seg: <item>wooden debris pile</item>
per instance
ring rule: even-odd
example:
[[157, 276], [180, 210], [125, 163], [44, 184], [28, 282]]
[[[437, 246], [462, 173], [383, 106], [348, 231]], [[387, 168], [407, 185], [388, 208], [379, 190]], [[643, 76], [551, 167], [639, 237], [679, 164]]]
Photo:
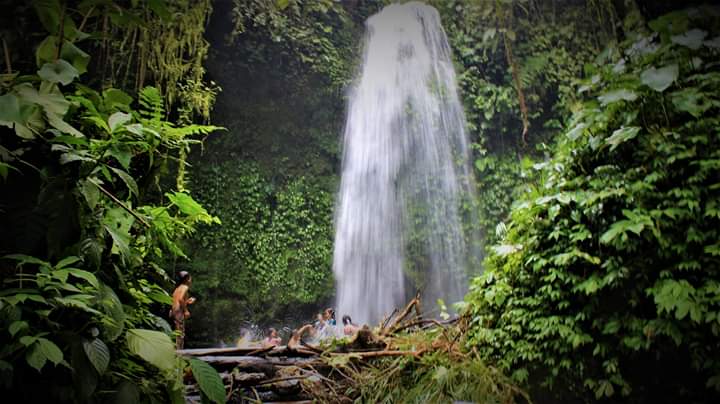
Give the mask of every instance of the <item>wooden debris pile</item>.
[[[449, 338], [423, 344], [413, 344], [413, 349], [408, 349], [399, 333], [437, 327], [444, 329], [457, 320], [440, 321], [432, 319], [422, 319], [419, 296], [415, 296], [402, 311], [395, 311], [372, 330], [367, 326], [362, 327], [352, 338], [332, 341], [328, 346], [303, 343], [303, 337], [312, 331], [312, 325], [306, 325], [295, 331], [286, 346], [200, 349], [189, 349], [177, 351], [180, 355], [199, 359], [209, 364], [219, 372], [225, 385], [228, 402], [331, 402], [335, 403], [352, 402], [356, 395], [356, 378], [347, 373], [359, 372], [363, 366], [370, 366], [373, 360], [384, 357], [412, 356], [417, 358], [429, 351], [440, 349], [459, 350], [456, 341]], [[186, 378], [187, 397], [189, 402], [200, 401], [200, 393], [191, 375]]]

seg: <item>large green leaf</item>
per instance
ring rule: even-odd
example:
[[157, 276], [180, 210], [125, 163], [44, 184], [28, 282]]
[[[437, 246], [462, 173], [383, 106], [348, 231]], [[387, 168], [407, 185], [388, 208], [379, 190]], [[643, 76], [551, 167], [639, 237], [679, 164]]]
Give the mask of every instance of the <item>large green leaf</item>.
[[97, 294], [95, 303], [105, 315], [101, 320], [101, 325], [105, 339], [109, 341], [113, 341], [123, 333], [126, 316], [122, 304], [118, 297], [113, 290], [113, 289], [103, 284], [101, 284]]
[[198, 203], [188, 194], [181, 192], [174, 192], [165, 194], [171, 202], [179, 208], [181, 212], [189, 216], [193, 220], [201, 221], [207, 223], [220, 223], [219, 219], [210, 215], [204, 207]]
[[19, 320], [12, 323], [11, 323], [8, 329], [9, 332], [11, 336], [15, 336], [21, 330], [29, 328], [27, 322], [25, 321]]
[[14, 260], [18, 262], [18, 266], [30, 263], [30, 264], [34, 264], [42, 266], [50, 266], [50, 263], [37, 258], [32, 256], [21, 254], [11, 254], [3, 257], [3, 258], [10, 259]]
[[130, 237], [129, 233], [125, 232], [121, 229], [107, 225], [104, 226], [104, 227], [113, 240], [113, 245], [112, 249], [113, 253], [118, 253], [125, 257], [129, 257], [130, 253], [129, 246], [130, 241]]
[[105, 105], [106, 108], [110, 110], [117, 109], [126, 110], [133, 100], [129, 95], [122, 91], [118, 89], [112, 88], [104, 90], [102, 94]]
[[133, 177], [123, 170], [113, 167], [109, 167], [114, 173], [120, 177], [132, 194], [139, 196], [139, 192], [138, 187]]
[[92, 180], [86, 179], [78, 182], [78, 189], [83, 197], [84, 197], [90, 209], [94, 209], [98, 202], [100, 198], [100, 192], [98, 188]]
[[[116, 145], [110, 148], [107, 152], [108, 155], [114, 157], [121, 165], [126, 171], [130, 169], [130, 163], [133, 156], [133, 153], [131, 149], [125, 145], [119, 144], [121, 145]], [[133, 125], [129, 125], [125, 127], [127, 128]]]
[[130, 253], [129, 247], [130, 241], [130, 230], [135, 219], [123, 209], [118, 207], [107, 210], [103, 222], [106, 231], [111, 235], [113, 242], [112, 253], [118, 253], [128, 258]]
[[698, 29], [692, 29], [680, 35], [676, 35], [671, 37], [672, 42], [689, 48], [693, 50], [697, 50], [702, 46], [703, 40], [706, 36], [708, 32]]
[[142, 329], [129, 329], [126, 334], [127, 344], [130, 351], [162, 370], [170, 370], [174, 368], [176, 363], [175, 347], [169, 336], [161, 332]]
[[56, 365], [63, 361], [63, 353], [57, 345], [48, 339], [40, 337], [34, 343], [28, 351], [26, 357], [28, 364], [39, 371], [43, 368], [47, 360]]
[[207, 214], [207, 211], [189, 195], [181, 192], [174, 192], [172, 193], [166, 193], [166, 195], [170, 201], [178, 207], [180, 211], [189, 216], [194, 216], [198, 215]]
[[708, 98], [696, 89], [698, 88], [690, 87], [679, 91], [676, 91], [671, 94], [673, 104], [678, 110], [690, 113], [694, 117], [698, 118], [707, 110], [712, 106]]
[[71, 365], [73, 370], [72, 375], [74, 388], [81, 402], [88, 402], [90, 397], [94, 394], [97, 388], [99, 377], [98, 372], [88, 358], [83, 346], [82, 341], [76, 338], [71, 345]]
[[65, 278], [69, 275], [85, 280], [94, 287], [97, 288], [99, 287], [99, 283], [95, 275], [87, 271], [81, 269], [75, 268], [67, 268], [54, 271], [53, 274], [57, 276], [62, 274]]
[[[66, 60], [76, 68], [79, 74], [85, 73], [91, 56], [85, 52], [66, 39], [64, 39], [60, 54], [60, 59]], [[36, 51], [36, 63], [39, 68], [46, 63], [50, 63], [54, 62], [57, 54], [58, 36], [50, 35], [39, 45]]]
[[625, 89], [617, 89], [619, 90], [610, 91], [599, 96], [598, 99], [604, 105], [610, 104], [619, 101], [623, 100], [628, 101], [633, 101], [637, 98], [637, 94], [629, 90]]
[[43, 85], [39, 90], [28, 83], [24, 83], [14, 87], [14, 91], [20, 96], [21, 101], [40, 105], [45, 112], [49, 114], [55, 114], [63, 117], [70, 107], [70, 103], [59, 90], [55, 84], [47, 85]]
[[677, 64], [673, 64], [658, 69], [651, 67], [642, 72], [641, 77], [641, 82], [656, 91], [661, 92], [668, 88], [678, 77], [679, 70]]
[[121, 126], [128, 122], [132, 119], [132, 115], [128, 113], [120, 112], [116, 112], [108, 118], [108, 125], [112, 132], [114, 132]]
[[14, 122], [23, 122], [20, 110], [20, 104], [18, 99], [16, 95], [12, 94], [5, 94], [0, 97], [0, 125], [12, 127]]
[[35, 0], [33, 3], [37, 16], [45, 29], [50, 33], [57, 33], [59, 30], [61, 7], [59, 0]]
[[83, 340], [83, 348], [89, 360], [101, 376], [106, 371], [109, 364], [110, 354], [108, 347], [102, 340], [96, 338], [92, 340]]
[[45, 63], [38, 72], [38, 74], [42, 79], [52, 83], [60, 83], [64, 85], [70, 84], [75, 78], [79, 77], [79, 71], [72, 65], [63, 59], [59, 59], [52, 63]]
[[71, 125], [65, 121], [63, 119], [60, 115], [53, 114], [51, 113], [47, 113], [46, 116], [49, 124], [61, 132], [64, 133], [81, 138], [85, 137], [84, 134], [76, 129]]
[[640, 127], [624, 127], [614, 131], [613, 133], [606, 141], [607, 144], [611, 145], [610, 149], [613, 150], [620, 144], [632, 139], [636, 137], [640, 130]]
[[63, 26], [62, 28], [64, 37], [71, 41], [73, 41], [87, 38], [89, 35], [79, 31], [72, 18], [68, 18], [67, 7], [64, 14], [62, 10], [59, 0], [33, 0], [33, 5], [37, 15], [44, 28], [51, 34], [55, 34], [60, 33], [61, 15], [65, 15], [62, 21]]
[[216, 370], [212, 368], [209, 364], [198, 359], [190, 358], [189, 362], [193, 375], [199, 386], [201, 391], [206, 395], [208, 399], [215, 403], [221, 404], [226, 402], [224, 385]]

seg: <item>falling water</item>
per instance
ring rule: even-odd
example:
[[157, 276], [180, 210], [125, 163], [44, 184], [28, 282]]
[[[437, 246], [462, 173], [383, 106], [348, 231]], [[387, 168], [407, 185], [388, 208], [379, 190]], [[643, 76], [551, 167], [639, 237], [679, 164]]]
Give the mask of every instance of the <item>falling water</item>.
[[450, 50], [436, 9], [421, 3], [392, 4], [368, 19], [363, 62], [359, 78], [350, 94], [344, 137], [341, 184], [337, 209], [333, 264], [337, 285], [337, 313], [350, 314], [357, 323], [374, 323], [403, 303], [420, 287], [426, 307], [440, 297], [450, 303], [461, 300], [466, 290], [466, 269], [470, 242], [466, 243], [461, 223], [464, 219], [459, 207], [472, 195], [467, 165], [468, 153], [463, 110], [458, 98]]

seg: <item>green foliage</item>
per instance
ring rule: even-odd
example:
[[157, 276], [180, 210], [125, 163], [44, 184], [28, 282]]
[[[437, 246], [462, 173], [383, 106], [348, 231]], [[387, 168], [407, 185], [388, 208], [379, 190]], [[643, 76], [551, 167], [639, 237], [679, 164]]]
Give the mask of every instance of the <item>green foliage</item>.
[[343, 375], [349, 375], [354, 381], [354, 386], [347, 390], [346, 394], [361, 402], [386, 403], [443, 403], [450, 402], [505, 403], [522, 402], [528, 397], [505, 376], [496, 369], [485, 364], [476, 353], [459, 351], [458, 346], [463, 337], [460, 328], [449, 327], [400, 335], [393, 338], [392, 345], [400, 349], [425, 352], [420, 356], [405, 355], [374, 360], [370, 366], [353, 362], [353, 352], [346, 355], [335, 355], [327, 360], [329, 365], [340, 369]]
[[193, 232], [196, 224], [219, 223], [186, 192], [167, 190], [168, 203], [152, 197], [153, 184], [157, 186], [166, 166], [198, 141], [191, 137], [220, 129], [209, 125], [176, 125], [165, 120], [163, 97], [158, 90], [149, 87], [140, 91], [140, 107], [133, 106], [133, 98], [118, 89], [106, 88], [102, 93], [77, 82], [87, 63], [84, 53], [70, 44], [87, 38], [73, 22], [73, 12], [56, 1], [34, 2], [40, 20], [52, 35], [62, 31], [68, 46], [52, 51], [53, 35], [48, 36], [36, 51], [37, 75], [13, 76], [3, 82], [0, 99], [7, 108], [0, 117], [1, 134], [0, 157], [4, 167], [1, 197], [2, 253], [7, 255], [1, 258], [0, 330], [0, 362], [4, 380], [3, 393], [13, 397], [21, 393], [31, 401], [76, 402], [104, 402], [127, 397], [160, 402], [182, 401], [181, 361], [175, 356], [169, 325], [155, 313], [165, 313], [171, 299], [160, 284], [169, 278], [162, 266], [168, 257], [183, 256], [177, 241]]
[[504, 239], [486, 261], [486, 274], [474, 281], [468, 298], [472, 332], [469, 344], [522, 382], [542, 382], [561, 395], [561, 402], [573, 398], [588, 402], [620, 396], [631, 402], [683, 401], [702, 402], [718, 397], [720, 310], [717, 207], [719, 198], [717, 179], [720, 76], [717, 71], [717, 48], [711, 39], [717, 37], [717, 19], [704, 9], [667, 15], [649, 24], [653, 31], [634, 34], [618, 48], [610, 48], [588, 71], [590, 76], [578, 90], [586, 99], [576, 111], [566, 133], [558, 141], [554, 158], [537, 166], [537, 184], [515, 206]]
[[[479, 232], [485, 236], [484, 245], [489, 246], [496, 242], [496, 227], [507, 219], [513, 201], [524, 192], [525, 184], [532, 180], [531, 160], [536, 160], [546, 153], [544, 143], [549, 141], [569, 115], [577, 100], [573, 85], [582, 77], [584, 65], [592, 61], [599, 47], [614, 39], [614, 34], [606, 29], [615, 23], [614, 8], [605, 2], [568, 2], [474, 1], [442, 0], [431, 2], [439, 10], [456, 62], [460, 92], [464, 102], [470, 138], [476, 155]], [[523, 137], [523, 117], [512, 69], [517, 71], [520, 86], [528, 111], [529, 132]], [[512, 57], [514, 67], [510, 62], [508, 55]]]
[[158, 331], [138, 329], [131, 329], [127, 331], [126, 338], [129, 351], [135, 354], [162, 370], [170, 371], [175, 368], [177, 359], [175, 355], [175, 348], [174, 344], [166, 334]]
[[[278, 58], [281, 64], [288, 64], [289, 82], [295, 85], [302, 84], [293, 82], [303, 79], [303, 72], [310, 71], [323, 78], [332, 90], [340, 90], [350, 82], [353, 63], [352, 57], [357, 53], [354, 39], [353, 10], [358, 5], [350, 6], [331, 0], [304, 1], [292, 0], [275, 2], [262, 0], [245, 1], [236, 0], [232, 12], [234, 29], [228, 38], [231, 42], [250, 35], [262, 38], [254, 48], [248, 60]], [[363, 7], [373, 9], [383, 2], [378, 1], [365, 1], [370, 4]], [[360, 20], [369, 13], [366, 9], [362, 9]]]
[[478, 219], [480, 227], [485, 230], [485, 245], [490, 246], [498, 242], [502, 237], [505, 231], [503, 222], [508, 219], [511, 206], [522, 194], [523, 190], [527, 188], [532, 176], [532, 162], [527, 156], [520, 161], [515, 156], [500, 156], [488, 155], [475, 160], [475, 167], [478, 179], [477, 199]]
[[[235, 336], [242, 320], [261, 321], [276, 318], [289, 307], [325, 301], [332, 293], [331, 259], [332, 253], [332, 194], [305, 178], [291, 180], [287, 183], [274, 185], [269, 179], [263, 176], [255, 164], [248, 163], [228, 162], [211, 168], [201, 168], [196, 175], [213, 181], [193, 184], [199, 200], [225, 224], [221, 227], [201, 228], [188, 247], [188, 253], [192, 258], [191, 271], [194, 275], [193, 290], [201, 299], [205, 296], [214, 300], [229, 299], [242, 303], [238, 316], [232, 321], [227, 320], [228, 313], [218, 313], [226, 319], [223, 325], [231, 336]], [[223, 322], [214, 316], [203, 315], [202, 308], [197, 308], [196, 328], [211, 329], [210, 322]], [[198, 324], [200, 317], [206, 318], [208, 324]]]
[[[577, 100], [573, 86], [582, 73], [583, 66], [594, 58], [600, 46], [615, 36], [605, 28], [615, 24], [613, 7], [600, 2], [554, 2], [438, 0], [431, 3], [438, 8], [457, 63], [458, 83], [464, 100], [471, 140], [492, 153], [509, 153], [525, 148], [521, 135], [523, 128], [517, 89], [513, 81], [512, 70], [516, 68], [527, 106], [530, 128], [527, 141], [531, 144], [538, 144], [549, 139], [567, 116], [568, 109]], [[508, 49], [513, 58], [514, 68], [508, 58]]]
[[211, 401], [218, 404], [222, 404], [225, 403], [225, 388], [223, 383], [216, 370], [214, 369], [207, 363], [197, 359], [191, 358], [188, 361], [194, 377], [196, 380], [203, 394]]

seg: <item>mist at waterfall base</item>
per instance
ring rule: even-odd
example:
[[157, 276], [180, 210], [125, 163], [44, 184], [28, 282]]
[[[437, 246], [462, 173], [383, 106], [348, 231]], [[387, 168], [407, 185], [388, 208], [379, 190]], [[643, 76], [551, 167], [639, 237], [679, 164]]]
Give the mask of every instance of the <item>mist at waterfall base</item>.
[[342, 175], [336, 210], [333, 267], [337, 289], [337, 314], [350, 314], [356, 323], [376, 323], [395, 308], [401, 308], [418, 289], [425, 309], [434, 307], [437, 298], [449, 303], [462, 300], [467, 288], [467, 271], [469, 262], [477, 262], [479, 249], [472, 232], [463, 230], [463, 222], [471, 219], [474, 202], [464, 115], [457, 91], [449, 46], [437, 10], [421, 3], [392, 4], [367, 20], [363, 62], [355, 85], [350, 91], [346, 123], [343, 138]]

